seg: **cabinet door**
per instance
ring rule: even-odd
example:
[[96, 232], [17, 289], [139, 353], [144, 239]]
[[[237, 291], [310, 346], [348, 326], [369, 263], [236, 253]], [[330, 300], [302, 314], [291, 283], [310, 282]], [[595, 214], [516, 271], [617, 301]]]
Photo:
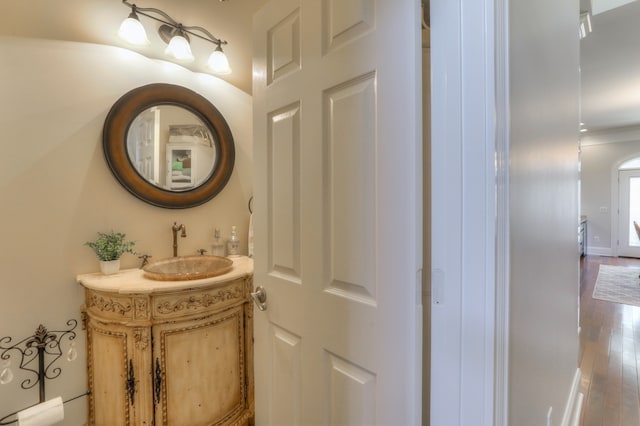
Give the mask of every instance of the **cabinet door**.
[[154, 362], [154, 375], [157, 387], [155, 391], [156, 405], [156, 424], [173, 426], [180, 425], [196, 426], [222, 424], [232, 421], [237, 421], [248, 414], [246, 381], [247, 369], [245, 349], [245, 335], [243, 306], [238, 306], [204, 318], [183, 322], [176, 322], [153, 326]]
[[128, 357], [127, 350], [128, 336], [126, 330], [122, 327], [104, 327], [91, 323], [87, 331], [88, 342], [89, 380], [89, 386], [92, 392], [89, 396], [89, 407], [91, 424], [99, 426], [105, 425], [120, 426], [128, 425], [131, 414], [129, 401], [125, 383], [128, 371], [127, 364]]
[[91, 319], [87, 328], [88, 346], [88, 356], [89, 386], [92, 392], [89, 396], [89, 411], [90, 424], [100, 426], [151, 425], [153, 420], [152, 413], [152, 401], [148, 396], [151, 383], [150, 376], [150, 350], [149, 328], [134, 328], [113, 324], [107, 324]]

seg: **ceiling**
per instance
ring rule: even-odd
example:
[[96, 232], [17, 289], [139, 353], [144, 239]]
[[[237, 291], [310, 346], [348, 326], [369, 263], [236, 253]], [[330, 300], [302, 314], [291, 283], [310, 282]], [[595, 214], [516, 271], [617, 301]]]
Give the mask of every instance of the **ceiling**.
[[[580, 0], [581, 8], [592, 10], [592, 33], [581, 41], [582, 105], [582, 120], [590, 131], [640, 125], [640, 14], [640, 1], [622, 0]], [[12, 2], [0, 13], [0, 35], [55, 39], [103, 44], [127, 47], [116, 35], [120, 23], [129, 14], [129, 8], [119, 0], [21, 0]], [[252, 44], [251, 35], [252, 15], [269, 0], [140, 0], [135, 3], [140, 7], [153, 7], [161, 9], [183, 24], [202, 26], [215, 36], [228, 41], [224, 49], [233, 70], [232, 74], [220, 77], [249, 94], [252, 90]], [[164, 44], [155, 32], [159, 23], [140, 16], [153, 46], [137, 50], [142, 54], [154, 58], [164, 58]], [[212, 48], [211, 44], [198, 40], [192, 40], [192, 47], [197, 60], [187, 67], [192, 70], [205, 72], [204, 63]]]
[[[640, 2], [625, 0], [592, 0], [592, 32], [581, 41], [581, 61], [582, 121], [589, 132], [626, 128], [640, 125], [640, 23]], [[616, 5], [621, 5], [614, 8], [609, 8]]]
[[[0, 35], [76, 41], [127, 47], [125, 43], [119, 39], [116, 33], [122, 20], [128, 16], [130, 9], [119, 0], [66, 0], [62, 1], [42, 0], [21, 0], [8, 2], [0, 16]], [[184, 25], [204, 27], [215, 36], [229, 43], [223, 48], [229, 60], [233, 73], [219, 77], [248, 93], [251, 93], [252, 77], [251, 58], [252, 54], [251, 31], [253, 14], [269, 0], [143, 0], [133, 1], [139, 8], [148, 7], [159, 8]], [[149, 57], [163, 59], [165, 45], [158, 36], [157, 29], [160, 24], [148, 18], [140, 16], [140, 20], [145, 27], [151, 43], [150, 47], [133, 49]], [[206, 72], [204, 65], [215, 45], [192, 38], [191, 45], [196, 61], [186, 67], [194, 71]]]

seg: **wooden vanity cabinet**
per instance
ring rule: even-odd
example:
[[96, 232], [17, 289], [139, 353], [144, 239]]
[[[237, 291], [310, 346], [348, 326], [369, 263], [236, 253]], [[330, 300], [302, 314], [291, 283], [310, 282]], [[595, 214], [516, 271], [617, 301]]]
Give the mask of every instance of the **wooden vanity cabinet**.
[[85, 287], [85, 324], [87, 332], [88, 379], [91, 392], [89, 399], [89, 424], [98, 426], [161, 425], [173, 426], [246, 425], [253, 423], [254, 406], [253, 401], [252, 303], [249, 294], [252, 289], [252, 275], [248, 274], [231, 280], [186, 289], [125, 294], [86, 287], [82, 276], [78, 279]]

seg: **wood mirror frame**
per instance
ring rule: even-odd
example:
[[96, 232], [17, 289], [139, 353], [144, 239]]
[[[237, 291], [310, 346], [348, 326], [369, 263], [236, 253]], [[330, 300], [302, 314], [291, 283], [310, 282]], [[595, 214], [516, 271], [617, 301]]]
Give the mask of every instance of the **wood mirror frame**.
[[[204, 97], [184, 87], [168, 84], [158, 83], [144, 86], [134, 89], [124, 95], [113, 105], [106, 118], [103, 130], [103, 149], [106, 161], [112, 172], [121, 185], [138, 198], [148, 203], [159, 207], [175, 209], [194, 207], [203, 204], [219, 193], [227, 183], [233, 170], [235, 158], [234, 142], [230, 128], [221, 113]], [[214, 139], [216, 156], [212, 173], [203, 183], [189, 190], [176, 192], [156, 186], [141, 176], [130, 160], [127, 149], [127, 134], [132, 122], [140, 113], [149, 108], [162, 105], [168, 105], [182, 107], [197, 116], [209, 130]]]

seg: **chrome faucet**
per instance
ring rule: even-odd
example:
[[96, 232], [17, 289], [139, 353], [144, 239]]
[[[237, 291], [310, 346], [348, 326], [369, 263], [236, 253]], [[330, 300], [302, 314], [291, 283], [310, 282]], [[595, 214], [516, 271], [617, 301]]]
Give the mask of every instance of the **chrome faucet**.
[[181, 231], [181, 237], [184, 238], [187, 236], [186, 232], [186, 228], [184, 224], [177, 225], [177, 224], [175, 221], [172, 227], [173, 237], [173, 256], [177, 258], [178, 248], [177, 235], [178, 231]]

